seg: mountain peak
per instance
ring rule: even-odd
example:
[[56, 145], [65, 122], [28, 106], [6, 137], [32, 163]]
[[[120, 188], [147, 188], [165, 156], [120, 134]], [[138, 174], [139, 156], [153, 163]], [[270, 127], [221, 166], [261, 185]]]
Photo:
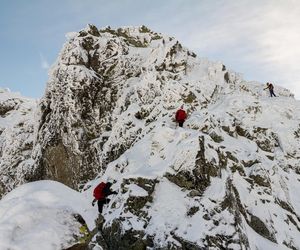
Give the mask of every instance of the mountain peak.
[[[145, 247], [181, 249], [245, 249], [296, 248], [299, 244], [299, 214], [300, 208], [296, 193], [299, 186], [299, 170], [300, 106], [289, 90], [274, 85], [275, 93], [280, 97], [268, 98], [269, 94], [262, 83], [245, 81], [241, 75], [228, 69], [220, 62], [212, 62], [197, 56], [175, 39], [152, 31], [146, 27], [98, 28], [89, 24], [84, 30], [68, 35], [68, 39], [51, 71], [46, 91], [38, 106], [36, 122], [26, 131], [13, 130], [31, 143], [31, 147], [19, 150], [20, 144], [12, 148], [26, 159], [20, 157], [13, 168], [2, 167], [7, 176], [21, 172], [26, 166], [26, 181], [45, 179], [57, 180], [75, 189], [85, 190], [85, 195], [91, 196], [92, 188], [101, 181], [112, 180], [114, 189], [118, 190], [118, 194], [110, 205], [104, 209], [105, 225], [101, 233], [112, 250], [120, 246], [129, 249], [139, 246]], [[175, 112], [182, 104], [189, 115], [182, 128], [178, 127], [174, 119]], [[1, 137], [2, 146], [14, 137], [9, 134]], [[9, 183], [12, 188], [20, 183], [6, 181], [4, 188], [7, 193]], [[5, 157], [12, 160], [14, 155], [12, 149]]]

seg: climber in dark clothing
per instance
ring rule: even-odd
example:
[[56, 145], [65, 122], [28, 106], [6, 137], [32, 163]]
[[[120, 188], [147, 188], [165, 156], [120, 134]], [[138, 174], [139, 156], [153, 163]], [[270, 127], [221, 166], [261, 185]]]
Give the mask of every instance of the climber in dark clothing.
[[175, 118], [179, 125], [179, 127], [183, 127], [183, 124], [186, 119], [187, 116], [185, 111], [183, 109], [183, 104], [179, 110], [177, 110], [175, 117]]
[[94, 190], [93, 194], [95, 199], [94, 199], [92, 203], [94, 207], [95, 202], [98, 201], [98, 210], [101, 215], [103, 208], [104, 204], [108, 204], [110, 201], [111, 200], [107, 198], [108, 196], [113, 194], [117, 194], [117, 192], [111, 190], [112, 183], [108, 182], [107, 183], [101, 182]]
[[272, 83], [267, 83], [267, 87], [263, 89], [266, 90], [264, 89], [269, 89], [270, 95], [270, 97], [274, 96], [275, 98], [276, 96], [274, 93], [274, 87]]

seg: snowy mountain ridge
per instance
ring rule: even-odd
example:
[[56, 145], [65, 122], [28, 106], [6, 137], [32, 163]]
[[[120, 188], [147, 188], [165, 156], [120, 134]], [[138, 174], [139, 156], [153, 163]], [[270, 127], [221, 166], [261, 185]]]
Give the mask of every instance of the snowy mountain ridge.
[[[227, 70], [223, 64], [201, 59], [184, 47], [175, 39], [154, 32], [145, 27], [112, 29], [108, 27], [101, 30], [91, 25], [82, 31], [68, 34], [68, 40], [51, 70], [46, 92], [37, 107], [33, 104], [20, 115], [20, 109], [6, 111], [1, 117], [0, 124], [3, 132], [0, 136], [1, 145], [6, 145], [15, 138], [22, 138], [18, 144], [12, 142], [9, 147], [1, 146], [1, 181], [3, 194], [24, 182], [46, 179], [56, 180], [76, 189], [83, 189], [82, 196], [91, 201], [93, 187], [102, 180], [112, 180], [118, 193], [104, 210], [105, 223], [92, 239], [85, 244], [86, 249], [185, 249], [299, 249], [300, 201], [296, 193], [300, 185], [299, 170], [300, 104], [288, 90], [275, 85], [275, 92], [279, 97], [270, 99], [263, 85], [256, 82], [247, 82], [237, 73]], [[173, 120], [175, 111], [183, 104], [189, 114], [183, 128], [178, 128]], [[87, 201], [85, 211], [94, 211], [80, 215], [89, 222], [97, 213]], [[5, 97], [8, 93], [1, 93], [0, 111], [15, 99]], [[53, 250], [68, 245], [60, 239], [54, 242]], [[14, 116], [15, 124], [24, 124], [6, 126], [8, 119]], [[8, 203], [3, 199], [0, 203], [0, 213]], [[3, 229], [5, 215], [0, 220], [0, 230]], [[8, 196], [15, 197], [12, 191]]]

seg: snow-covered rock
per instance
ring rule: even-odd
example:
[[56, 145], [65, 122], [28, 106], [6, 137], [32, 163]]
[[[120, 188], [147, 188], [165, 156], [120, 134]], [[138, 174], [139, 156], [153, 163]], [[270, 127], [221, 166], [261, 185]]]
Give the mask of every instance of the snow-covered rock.
[[[63, 249], [71, 246], [84, 236], [80, 230], [83, 220], [91, 230], [95, 227], [93, 217], [94, 219], [96, 211], [92, 208], [89, 200], [81, 194], [60, 183], [52, 181], [39, 181], [23, 185], [15, 189], [4, 197], [0, 202], [0, 250], [9, 249], [36, 250], [44, 249], [46, 250]], [[80, 221], [79, 213], [83, 217]]]
[[0, 197], [17, 186], [25, 182], [29, 172], [30, 174], [33, 163], [31, 156], [34, 140], [34, 132], [35, 124], [37, 124], [34, 114], [38, 103], [35, 100], [23, 97], [17, 93], [13, 93], [8, 90], [0, 89]]
[[[67, 35], [68, 39], [51, 71], [47, 88], [36, 113], [36, 130], [30, 135], [33, 141], [28, 178], [23, 180], [51, 179], [56, 180], [76, 189], [83, 189], [83, 196], [92, 198], [92, 190], [101, 181], [110, 180], [114, 182], [113, 189], [119, 192], [104, 210], [105, 223], [91, 244], [99, 244], [105, 249], [202, 249], [300, 249], [300, 198], [296, 195], [300, 185], [299, 168], [300, 148], [300, 104], [288, 90], [275, 85], [275, 93], [280, 97], [270, 98], [262, 83], [244, 81], [242, 76], [228, 69], [221, 63], [199, 58], [173, 38], [152, 31], [145, 27], [107, 28], [99, 30], [90, 24], [85, 30]], [[176, 110], [183, 104], [189, 114], [183, 128], [177, 127], [173, 119]]]

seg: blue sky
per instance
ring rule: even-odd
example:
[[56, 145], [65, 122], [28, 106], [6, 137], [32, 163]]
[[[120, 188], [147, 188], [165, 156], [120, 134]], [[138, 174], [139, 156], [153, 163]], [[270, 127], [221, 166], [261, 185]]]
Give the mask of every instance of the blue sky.
[[49, 66], [54, 63], [61, 48], [66, 40], [65, 36], [67, 32], [78, 31], [90, 23], [94, 24], [99, 28], [109, 25], [114, 28], [121, 26], [139, 26], [144, 24], [153, 30], [175, 37], [201, 57], [206, 57], [215, 61], [221, 61], [229, 68], [243, 74], [245, 79], [263, 82], [270, 81], [289, 89], [300, 99], [300, 1], [296, 0], [155, 0], [28, 0], [1, 0], [0, 7], [0, 87], [7, 87], [13, 91], [21, 92], [24, 96], [37, 98], [43, 95], [48, 77]]

